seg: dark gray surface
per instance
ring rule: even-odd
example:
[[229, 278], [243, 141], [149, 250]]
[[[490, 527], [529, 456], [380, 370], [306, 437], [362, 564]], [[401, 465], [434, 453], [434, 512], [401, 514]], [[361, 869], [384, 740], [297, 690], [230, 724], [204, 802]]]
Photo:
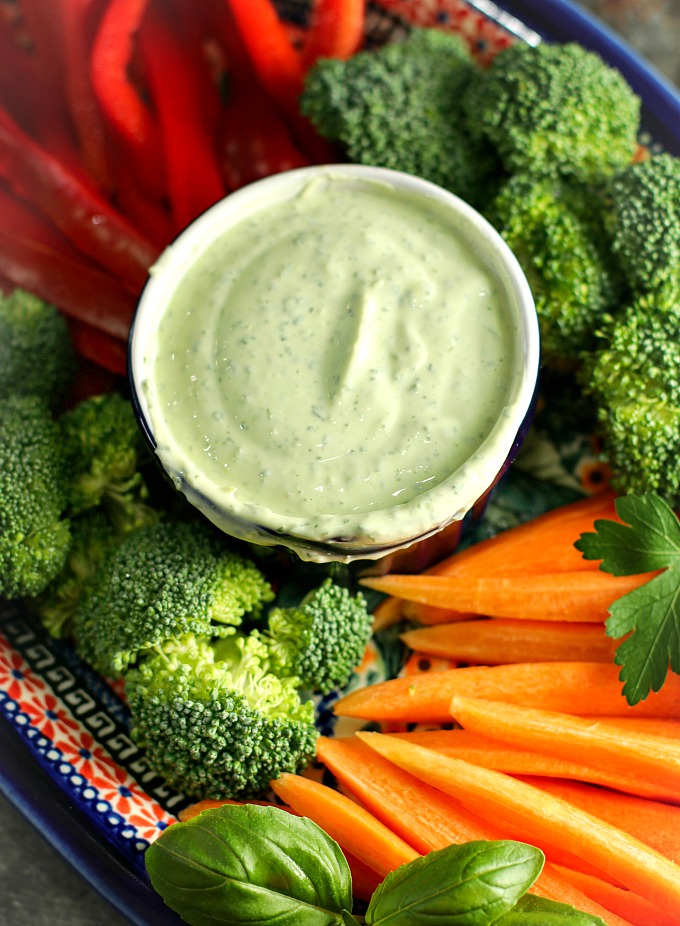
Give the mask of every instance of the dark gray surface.
[[[125, 926], [129, 923], [89, 886], [71, 865], [60, 857], [19, 813], [0, 794], [0, 926]], [[669, 79], [680, 85], [680, 0], [582, 0], [580, 5], [600, 16], [663, 73]]]
[[129, 926], [129, 921], [121, 917], [115, 909], [88, 885], [71, 864], [63, 859], [4, 797], [0, 794], [0, 926]]

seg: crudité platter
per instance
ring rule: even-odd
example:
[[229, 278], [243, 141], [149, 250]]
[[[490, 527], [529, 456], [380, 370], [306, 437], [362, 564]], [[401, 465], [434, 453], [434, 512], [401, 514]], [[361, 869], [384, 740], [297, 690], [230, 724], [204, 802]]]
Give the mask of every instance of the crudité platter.
[[[150, 767], [142, 750], [131, 740], [126, 707], [119, 694], [79, 659], [69, 644], [49, 637], [19, 606], [3, 606], [0, 616], [0, 788], [66, 858], [130, 921], [137, 924], [173, 924], [181, 922], [151, 889], [144, 868], [144, 851], [190, 802], [172, 790]], [[507, 0], [501, 3], [459, 0], [377, 0], [369, 4], [366, 23], [368, 41], [377, 45], [417, 24], [461, 32], [484, 60], [512, 42], [579, 41], [619, 69], [643, 100], [643, 143], [651, 149], [680, 155], [680, 95], [602, 25], [565, 0]], [[474, 527], [478, 536], [486, 536], [574, 499], [601, 476], [589, 435], [580, 433], [571, 421], [552, 420], [550, 432], [534, 434], [517, 465], [493, 494], [480, 526]], [[350, 685], [354, 688], [427, 667], [402, 664], [404, 652], [389, 629], [378, 635]], [[328, 736], [339, 731], [331, 710], [337, 691], [318, 702], [317, 709], [318, 729]], [[282, 15], [298, 25], [304, 22], [304, 5], [288, 0], [279, 4]]]

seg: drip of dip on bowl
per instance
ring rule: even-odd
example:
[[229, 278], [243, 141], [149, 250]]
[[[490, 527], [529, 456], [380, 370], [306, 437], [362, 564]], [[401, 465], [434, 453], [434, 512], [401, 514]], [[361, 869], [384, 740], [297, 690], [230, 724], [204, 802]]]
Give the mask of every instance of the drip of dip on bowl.
[[425, 180], [388, 170], [351, 165], [332, 165], [285, 172], [245, 187], [212, 207], [184, 231], [153, 267], [134, 319], [130, 342], [130, 377], [140, 422], [177, 489], [226, 533], [257, 543], [283, 546], [314, 561], [375, 559], [411, 545], [457, 521], [487, 492], [518, 447], [534, 395], [539, 355], [537, 319], [529, 288], [516, 260], [496, 231], [465, 202]]

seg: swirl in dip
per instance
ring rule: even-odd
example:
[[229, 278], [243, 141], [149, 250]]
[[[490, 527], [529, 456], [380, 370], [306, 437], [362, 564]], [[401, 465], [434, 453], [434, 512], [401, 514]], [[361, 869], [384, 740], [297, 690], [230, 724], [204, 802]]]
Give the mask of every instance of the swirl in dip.
[[[303, 555], [328, 559], [314, 546], [339, 543], [354, 557], [354, 550], [378, 551], [407, 543], [463, 515], [494, 481], [528, 408], [536, 372], [527, 390], [526, 329], [503, 263], [492, 259], [478, 224], [483, 221], [466, 207], [452, 209], [450, 196], [421, 181], [394, 182], [390, 171], [356, 172], [345, 166], [293, 172], [295, 183], [278, 180], [284, 195], [255, 196], [255, 186], [231, 197], [201, 218], [185, 234], [194, 237], [179, 255], [182, 236], [156, 265], [139, 310], [153, 296], [155, 327], [137, 355], [136, 386], [161, 462], [183, 492], [230, 534], [269, 543], [293, 541]], [[194, 234], [200, 224], [211, 226], [205, 234]]]

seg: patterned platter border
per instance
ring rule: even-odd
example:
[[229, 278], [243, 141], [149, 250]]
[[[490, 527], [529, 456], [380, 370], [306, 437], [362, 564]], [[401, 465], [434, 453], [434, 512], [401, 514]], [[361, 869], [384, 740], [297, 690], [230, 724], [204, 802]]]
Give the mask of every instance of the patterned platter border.
[[[9, 606], [0, 612], [0, 739], [12, 752], [0, 751], [0, 788], [132, 923], [179, 924], [179, 919], [160, 904], [144, 878], [143, 851], [189, 802], [167, 786], [150, 768], [143, 753], [130, 738], [127, 710], [118, 692], [83, 664], [68, 645], [51, 639], [18, 608]], [[680, 98], [599, 25], [560, 0], [536, 0], [498, 5], [482, 0], [383, 0], [369, 4], [367, 39], [376, 44], [413, 25], [435, 26], [463, 34], [482, 61], [517, 39], [537, 44], [542, 35], [523, 21], [541, 23], [546, 39], [573, 38], [596, 47], [609, 59], [624, 60], [630, 82], [645, 91], [647, 108], [671, 150], [680, 149]], [[606, 477], [595, 462], [595, 447], [558, 411], [542, 429], [535, 427], [518, 461], [492, 498], [477, 533], [488, 533], [524, 520], [574, 497]], [[402, 653], [389, 631], [377, 638], [351, 683], [352, 688], [402, 672], [410, 673], [445, 666], [402, 663]], [[334, 730], [331, 707], [337, 692], [317, 704], [317, 725], [326, 735]], [[304, 4], [281, 0], [282, 13], [304, 22]], [[32, 765], [23, 772], [22, 748]], [[51, 788], [56, 788], [61, 799], [55, 801]]]

